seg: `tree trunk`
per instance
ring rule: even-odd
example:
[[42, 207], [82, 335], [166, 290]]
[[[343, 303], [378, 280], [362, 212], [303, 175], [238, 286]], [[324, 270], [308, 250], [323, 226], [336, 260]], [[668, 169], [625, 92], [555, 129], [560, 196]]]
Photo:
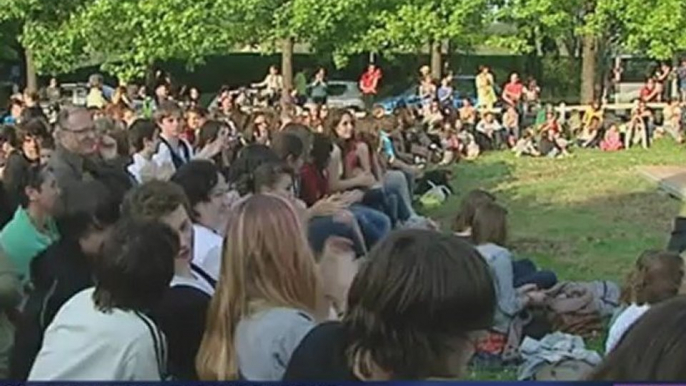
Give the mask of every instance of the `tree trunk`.
[[282, 67], [281, 71], [282, 73], [283, 79], [282, 104], [289, 100], [289, 95], [293, 88], [293, 60], [294, 40], [291, 36], [283, 39], [281, 43], [282, 47]]
[[594, 95], [596, 80], [597, 45], [597, 41], [595, 36], [591, 34], [587, 34], [583, 36], [582, 47], [582, 62], [580, 99], [582, 104], [586, 104], [592, 102]]
[[26, 89], [29, 91], [34, 92], [38, 90], [37, 83], [37, 76], [33, 56], [32, 49], [26, 48], [24, 52], [25, 54], [26, 70], [25, 68], [26, 74]]
[[441, 45], [441, 41], [432, 41], [430, 45], [431, 55], [431, 74], [434, 79], [440, 79], [441, 77], [442, 64]]

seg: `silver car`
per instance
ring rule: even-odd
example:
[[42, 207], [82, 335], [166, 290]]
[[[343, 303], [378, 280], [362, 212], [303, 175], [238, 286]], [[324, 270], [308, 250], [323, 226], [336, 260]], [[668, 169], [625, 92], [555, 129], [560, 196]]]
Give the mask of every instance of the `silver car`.
[[352, 109], [356, 111], [365, 111], [365, 104], [358, 86], [358, 83], [354, 81], [335, 81], [328, 81], [328, 86], [327, 90], [328, 92], [327, 105], [334, 108]]

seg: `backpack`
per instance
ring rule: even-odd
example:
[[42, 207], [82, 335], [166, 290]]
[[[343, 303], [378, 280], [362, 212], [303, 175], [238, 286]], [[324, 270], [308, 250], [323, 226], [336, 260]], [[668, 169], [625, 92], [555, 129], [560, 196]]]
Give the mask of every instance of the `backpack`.
[[605, 316], [600, 306], [601, 302], [596, 301], [596, 294], [588, 283], [563, 282], [546, 291], [548, 297], [545, 303], [548, 319], [551, 323], [554, 330], [587, 338], [595, 337], [604, 327], [602, 318]]

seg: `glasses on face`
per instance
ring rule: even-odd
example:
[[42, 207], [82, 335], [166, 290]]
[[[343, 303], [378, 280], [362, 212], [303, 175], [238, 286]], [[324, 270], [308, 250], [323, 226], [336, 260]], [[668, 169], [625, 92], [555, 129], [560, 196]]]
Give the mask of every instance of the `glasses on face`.
[[81, 129], [76, 130], [68, 129], [63, 130], [74, 134], [78, 136], [83, 136], [95, 133], [95, 127], [93, 126], [88, 126]]
[[259, 126], [263, 125], [267, 125], [267, 122], [265, 121], [257, 121], [259, 122], [255, 122], [255, 125]]

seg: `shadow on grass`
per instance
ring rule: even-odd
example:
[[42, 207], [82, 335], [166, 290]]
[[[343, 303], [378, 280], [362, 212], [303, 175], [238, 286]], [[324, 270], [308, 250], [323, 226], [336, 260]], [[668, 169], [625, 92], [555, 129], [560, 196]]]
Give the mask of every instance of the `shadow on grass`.
[[512, 208], [510, 217], [511, 245], [518, 255], [530, 256], [541, 265], [555, 270], [563, 280], [588, 280], [605, 279], [621, 281], [640, 253], [647, 249], [665, 249], [679, 202], [656, 191], [647, 191], [594, 198], [568, 205], [538, 204], [528, 197], [503, 201], [508, 208]]

